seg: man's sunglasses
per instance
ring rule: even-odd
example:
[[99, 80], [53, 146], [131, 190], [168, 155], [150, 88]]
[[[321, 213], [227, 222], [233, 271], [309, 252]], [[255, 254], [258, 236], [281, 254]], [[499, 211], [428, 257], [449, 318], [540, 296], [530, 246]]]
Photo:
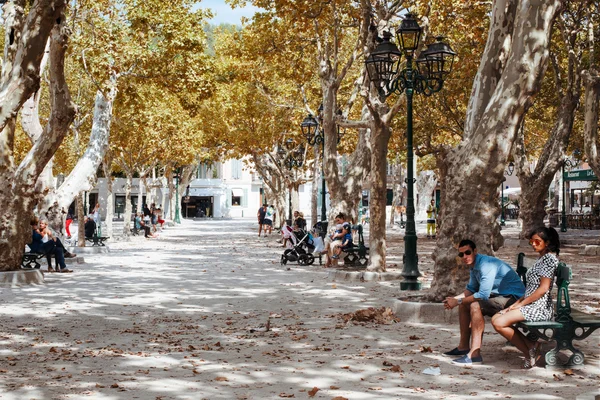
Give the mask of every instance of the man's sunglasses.
[[473, 252], [471, 250], [467, 250], [464, 252], [459, 252], [458, 255], [459, 258], [463, 258], [466, 254], [466, 256], [470, 256]]
[[529, 244], [532, 245], [539, 246], [544, 242], [540, 239], [530, 239]]

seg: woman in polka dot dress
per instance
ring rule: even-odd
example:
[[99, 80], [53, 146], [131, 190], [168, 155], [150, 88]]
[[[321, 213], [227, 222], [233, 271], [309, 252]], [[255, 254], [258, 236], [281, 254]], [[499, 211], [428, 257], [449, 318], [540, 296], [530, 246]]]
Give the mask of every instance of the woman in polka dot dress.
[[553, 305], [551, 292], [554, 277], [559, 263], [558, 256], [560, 249], [560, 242], [558, 233], [552, 228], [541, 227], [535, 230], [530, 236], [530, 244], [540, 257], [527, 272], [526, 277], [527, 283], [525, 295], [508, 308], [494, 315], [492, 322], [495, 330], [517, 347], [524, 355], [524, 361], [523, 368], [532, 368], [540, 357], [540, 343], [531, 341], [512, 325], [521, 321], [540, 321], [553, 319]]

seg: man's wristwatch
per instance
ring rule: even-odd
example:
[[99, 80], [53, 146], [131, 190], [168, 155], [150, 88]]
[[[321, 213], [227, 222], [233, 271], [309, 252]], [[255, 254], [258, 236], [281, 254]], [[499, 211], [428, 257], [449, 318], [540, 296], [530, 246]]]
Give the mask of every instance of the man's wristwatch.
[[463, 298], [458, 298], [457, 301], [458, 305], [461, 305], [463, 301]]

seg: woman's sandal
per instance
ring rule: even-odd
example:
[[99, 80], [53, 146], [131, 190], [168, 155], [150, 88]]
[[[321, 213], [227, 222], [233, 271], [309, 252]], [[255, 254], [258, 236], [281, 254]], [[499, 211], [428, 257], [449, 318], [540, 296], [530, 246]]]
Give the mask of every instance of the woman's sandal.
[[533, 366], [530, 360], [526, 358], [525, 357], [522, 367], [522, 369], [531, 369]]
[[49, 267], [47, 271], [49, 273], [57, 272], [53, 269], [54, 268]]

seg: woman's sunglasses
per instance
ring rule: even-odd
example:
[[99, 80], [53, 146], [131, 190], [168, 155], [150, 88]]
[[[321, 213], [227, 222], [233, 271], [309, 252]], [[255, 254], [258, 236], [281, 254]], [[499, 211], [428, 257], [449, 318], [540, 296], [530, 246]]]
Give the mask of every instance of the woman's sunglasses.
[[540, 239], [530, 239], [529, 244], [532, 245], [539, 246], [544, 242]]
[[471, 250], [467, 250], [464, 252], [459, 252], [458, 255], [459, 258], [463, 258], [466, 254], [466, 256], [470, 256], [472, 253], [472, 251]]

